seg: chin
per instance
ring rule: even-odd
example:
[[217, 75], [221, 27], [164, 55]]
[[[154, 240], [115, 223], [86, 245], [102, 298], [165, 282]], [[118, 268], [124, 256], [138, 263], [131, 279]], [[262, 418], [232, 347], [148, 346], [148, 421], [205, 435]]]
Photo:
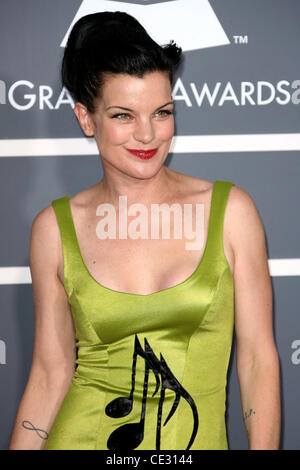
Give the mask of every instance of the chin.
[[127, 169], [126, 174], [134, 178], [141, 179], [148, 179], [156, 175], [164, 165], [164, 162], [159, 162], [159, 163], [152, 161], [153, 162], [148, 161], [144, 162], [143, 160], [142, 162], [138, 164]]

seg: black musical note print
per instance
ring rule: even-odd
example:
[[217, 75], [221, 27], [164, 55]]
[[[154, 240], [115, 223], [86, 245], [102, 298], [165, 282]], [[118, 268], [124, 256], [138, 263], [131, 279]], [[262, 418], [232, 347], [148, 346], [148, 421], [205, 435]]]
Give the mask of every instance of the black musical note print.
[[[26, 420], [27, 421], [23, 421], [22, 424], [23, 427], [29, 430], [33, 430], [36, 431], [40, 438], [41, 437], [43, 439], [47, 439], [48, 437], [48, 433], [45, 431], [41, 429], [35, 427], [31, 422]], [[24, 424], [25, 423], [29, 423], [30, 426], [29, 427]], [[39, 433], [44, 433], [44, 436]]]
[[158, 406], [156, 436], [156, 450], [160, 450], [161, 424], [162, 411], [165, 394], [165, 390], [169, 389], [175, 392], [175, 398], [171, 409], [163, 425], [165, 426], [177, 409], [181, 396], [189, 403], [193, 413], [194, 424], [192, 433], [186, 450], [189, 450], [193, 443], [197, 433], [199, 424], [197, 408], [194, 401], [188, 392], [183, 388], [170, 369], [161, 353], [159, 361], [146, 338], [144, 337], [145, 349], [143, 350], [136, 334], [135, 341], [132, 368], [132, 382], [131, 391], [128, 397], [119, 397], [113, 400], [106, 406], [105, 411], [107, 415], [113, 418], [118, 418], [126, 416], [131, 412], [133, 404], [133, 396], [135, 385], [136, 361], [139, 354], [145, 361], [145, 370], [143, 392], [141, 414], [140, 421], [123, 425], [113, 431], [109, 437], [107, 443], [108, 449], [118, 451], [135, 449], [143, 441], [148, 384], [149, 372], [151, 369], [154, 374], [156, 379], [156, 388], [152, 396], [156, 394], [161, 384], [161, 392]]
[[[135, 335], [135, 341], [133, 358], [132, 369], [132, 384], [131, 391], [129, 397], [120, 397], [115, 399], [109, 403], [106, 407], [105, 411], [107, 415], [114, 418], [118, 418], [123, 417], [127, 415], [131, 412], [133, 403], [133, 396], [135, 385], [135, 381], [136, 365], [137, 355], [140, 355], [146, 362], [146, 355], [139, 342], [137, 335]], [[156, 378], [156, 389], [152, 396], [154, 396], [159, 388], [160, 382], [157, 370], [152, 368]]]

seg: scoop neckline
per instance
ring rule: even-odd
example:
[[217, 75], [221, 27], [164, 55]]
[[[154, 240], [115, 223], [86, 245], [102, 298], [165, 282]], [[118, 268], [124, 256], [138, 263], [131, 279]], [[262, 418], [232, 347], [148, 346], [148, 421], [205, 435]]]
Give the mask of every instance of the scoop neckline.
[[[213, 184], [211, 199], [210, 210], [208, 222], [208, 229], [206, 242], [204, 250], [201, 258], [198, 264], [195, 269], [186, 279], [175, 285], [164, 289], [147, 294], [142, 294], [118, 291], [105, 286], [96, 280], [92, 275], [88, 269], [82, 255], [79, 244], [76, 231], [71, 208], [70, 200], [69, 196], [66, 196], [68, 202], [68, 206], [71, 224], [76, 246], [77, 251], [82, 265], [89, 279], [98, 286], [102, 289], [106, 291], [115, 295], [123, 295], [128, 297], [143, 298], [141, 297], [147, 298], [160, 295], [165, 295], [171, 291], [178, 290], [184, 287], [195, 278], [203, 264], [204, 258], [207, 257], [208, 247], [208, 242], [210, 238], [211, 227], [212, 225], [212, 214], [213, 198], [215, 190], [216, 184], [216, 180]], [[64, 278], [65, 276], [65, 269], [64, 271]]]

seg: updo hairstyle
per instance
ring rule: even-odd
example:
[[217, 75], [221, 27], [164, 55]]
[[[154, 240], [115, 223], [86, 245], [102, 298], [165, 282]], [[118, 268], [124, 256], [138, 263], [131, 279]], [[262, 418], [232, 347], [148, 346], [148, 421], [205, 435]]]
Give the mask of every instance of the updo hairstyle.
[[62, 82], [76, 102], [78, 101], [85, 105], [92, 114], [95, 110], [95, 99], [101, 97], [101, 87], [104, 82], [105, 74], [128, 74], [142, 78], [146, 72], [163, 71], [168, 73], [171, 85], [173, 81], [173, 74], [180, 62], [183, 51], [172, 41], [164, 46], [158, 45], [148, 34], [141, 24], [132, 16], [124, 12], [115, 12], [103, 12], [87, 15], [78, 20], [71, 30], [64, 53], [61, 71]]

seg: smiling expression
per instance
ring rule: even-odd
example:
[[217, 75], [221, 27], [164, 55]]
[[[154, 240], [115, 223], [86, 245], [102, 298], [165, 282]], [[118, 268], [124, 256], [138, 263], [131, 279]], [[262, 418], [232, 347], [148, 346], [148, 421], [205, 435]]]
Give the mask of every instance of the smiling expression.
[[167, 73], [158, 71], [145, 74], [143, 78], [124, 74], [109, 75], [105, 80], [101, 90], [101, 95], [95, 102], [96, 106], [93, 114], [89, 113], [81, 103], [76, 103], [74, 110], [82, 128], [86, 135], [95, 137], [101, 157], [104, 170], [113, 167], [117, 170], [137, 178], [146, 178], [156, 173], [163, 164], [167, 156], [174, 132], [173, 104], [170, 81]]

